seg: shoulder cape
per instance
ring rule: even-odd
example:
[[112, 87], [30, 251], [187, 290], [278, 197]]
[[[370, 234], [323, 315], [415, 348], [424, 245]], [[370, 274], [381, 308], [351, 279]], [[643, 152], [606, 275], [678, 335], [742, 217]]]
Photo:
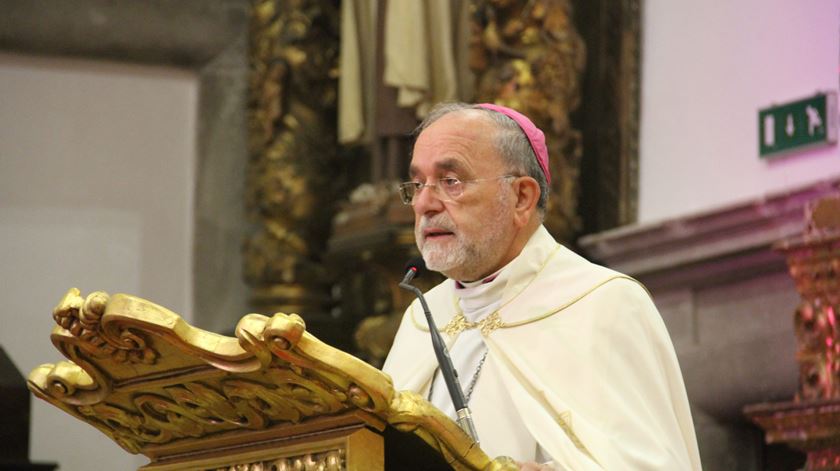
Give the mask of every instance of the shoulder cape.
[[[551, 455], [555, 462], [570, 469], [701, 469], [694, 430], [681, 373], [667, 330], [646, 290], [636, 281], [617, 272], [591, 263], [560, 245], [541, 226], [517, 259], [504, 269], [513, 271], [505, 288], [497, 324], [482, 335], [516, 409], [537, 442]], [[428, 327], [418, 301], [408, 307], [383, 370], [391, 375], [396, 388], [425, 392], [437, 365], [428, 336]], [[445, 326], [458, 311], [454, 281], [446, 280], [425, 295], [438, 328]], [[445, 337], [450, 345], [456, 337]]]

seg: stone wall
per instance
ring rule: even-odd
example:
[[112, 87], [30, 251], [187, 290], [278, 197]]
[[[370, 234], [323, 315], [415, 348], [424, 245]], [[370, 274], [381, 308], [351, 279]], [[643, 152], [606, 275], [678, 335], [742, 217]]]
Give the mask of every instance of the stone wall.
[[241, 276], [241, 245], [245, 235], [244, 193], [247, 146], [246, 112], [248, 77], [247, 46], [250, 2], [246, 0], [155, 0], [139, 2], [116, 2], [105, 0], [75, 0], [56, 2], [45, 0], [0, 0], [0, 51], [28, 54], [99, 59], [113, 61], [176, 66], [194, 71], [199, 75], [198, 148], [195, 189], [194, 266], [194, 313], [190, 313], [195, 324], [209, 330], [228, 331], [247, 310], [247, 291]]

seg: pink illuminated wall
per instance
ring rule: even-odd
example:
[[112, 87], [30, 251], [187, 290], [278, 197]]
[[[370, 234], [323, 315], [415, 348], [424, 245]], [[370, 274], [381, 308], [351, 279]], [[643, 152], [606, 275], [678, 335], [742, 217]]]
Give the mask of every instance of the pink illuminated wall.
[[641, 110], [639, 223], [648, 223], [708, 210], [810, 184], [820, 180], [840, 177], [840, 149], [836, 146], [806, 151], [767, 162], [758, 158], [757, 110], [775, 102], [780, 103], [812, 95], [818, 91], [837, 91], [840, 50], [840, 1], [830, 0], [795, 1], [787, 0], [714, 0], [702, 2], [647, 0], [643, 9], [643, 34]]

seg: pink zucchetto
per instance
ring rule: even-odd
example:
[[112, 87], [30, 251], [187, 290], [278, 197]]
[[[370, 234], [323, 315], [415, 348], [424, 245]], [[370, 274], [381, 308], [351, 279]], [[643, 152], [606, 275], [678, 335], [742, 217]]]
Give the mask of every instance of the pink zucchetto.
[[548, 164], [548, 153], [545, 141], [544, 133], [526, 116], [510, 108], [499, 105], [488, 103], [477, 104], [478, 107], [489, 110], [498, 112], [507, 116], [516, 122], [525, 134], [530, 143], [531, 147], [542, 170], [546, 178], [547, 183], [551, 184], [551, 177]]

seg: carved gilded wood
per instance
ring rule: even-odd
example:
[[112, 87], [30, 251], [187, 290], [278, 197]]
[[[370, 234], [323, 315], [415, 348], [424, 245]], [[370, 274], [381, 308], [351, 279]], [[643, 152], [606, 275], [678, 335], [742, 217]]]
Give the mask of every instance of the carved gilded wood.
[[805, 471], [826, 470], [840, 471], [840, 329], [837, 324], [840, 311], [840, 194], [819, 199], [806, 207], [807, 228], [801, 236], [782, 241], [775, 248], [786, 255], [790, 274], [801, 297], [801, 302], [793, 315], [797, 344], [797, 359], [800, 369], [799, 388], [792, 402], [760, 404], [748, 406], [745, 411], [748, 417], [765, 430], [767, 443], [784, 443], [807, 453]]
[[798, 346], [797, 359], [800, 366], [799, 390], [795, 396], [798, 401], [834, 399], [840, 400], [840, 331], [837, 327], [837, 317], [840, 310], [840, 194], [830, 197], [826, 197], [806, 206], [808, 225], [802, 236], [781, 242], [775, 247], [786, 255], [790, 274], [801, 297], [801, 302], [794, 315], [794, 323]]
[[585, 62], [585, 46], [572, 21], [572, 4], [570, 0], [540, 0], [525, 2], [505, 0], [475, 0], [474, 5], [473, 33], [470, 44], [470, 66], [477, 76], [477, 102], [493, 102], [514, 108], [525, 114], [545, 132], [553, 178], [550, 190], [551, 194], [545, 224], [552, 233], [562, 241], [571, 242], [580, 228], [578, 204], [580, 161], [582, 151], [581, 134], [570, 124], [570, 113], [579, 106], [581, 98], [580, 81]]
[[342, 159], [337, 141], [336, 122], [339, 12], [337, 3], [315, 0], [255, 0], [252, 7], [249, 56], [251, 77], [249, 101], [249, 162], [245, 196], [247, 208], [256, 227], [244, 245], [244, 278], [251, 288], [251, 304], [261, 310], [321, 313], [329, 310], [329, 276], [321, 262], [336, 201], [343, 193], [347, 159]]
[[[284, 440], [355, 426], [382, 430], [386, 424], [417, 435], [439, 452], [456, 469], [503, 469], [505, 460], [492, 461], [449, 419], [415, 393], [394, 391], [389, 376], [356, 358], [321, 342], [306, 331], [304, 320], [296, 314], [246, 315], [238, 322], [235, 339], [194, 328], [172, 311], [131, 295], [96, 292], [83, 298], [77, 289], [70, 289], [52, 313], [56, 323], [50, 339], [68, 361], [42, 365], [30, 372], [28, 386], [36, 395], [102, 431], [130, 453], [141, 453], [153, 459], [148, 469], [206, 469], [174, 466], [166, 462], [208, 450], [229, 448], [232, 454], [250, 443], [272, 443], [280, 451]], [[291, 453], [269, 456], [240, 456], [251, 460], [236, 463], [254, 470], [281, 459], [292, 464], [297, 460], [323, 462], [328, 470], [342, 461], [341, 447], [308, 449], [299, 447]], [[226, 454], [209, 460], [223, 468]]]

